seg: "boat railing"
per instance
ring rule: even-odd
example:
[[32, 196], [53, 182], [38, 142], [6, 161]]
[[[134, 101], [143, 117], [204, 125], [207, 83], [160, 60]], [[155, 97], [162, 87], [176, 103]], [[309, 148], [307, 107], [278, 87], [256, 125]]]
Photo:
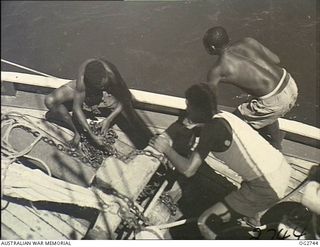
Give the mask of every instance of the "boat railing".
[[[150, 92], [134, 89], [130, 89], [134, 99], [134, 104], [137, 109], [163, 113], [173, 115], [179, 115], [186, 107], [184, 98]], [[1, 82], [7, 82], [15, 84], [19, 84], [28, 85], [37, 88], [45, 88], [54, 89], [59, 87], [70, 81], [70, 79], [63, 79], [52, 76], [20, 65], [16, 66], [16, 64], [8, 62], [8, 61], [1, 59], [2, 62], [5, 62], [10, 64], [40, 75], [21, 73], [15, 72], [1, 71]], [[320, 148], [320, 129], [316, 127], [303, 123], [297, 121], [280, 118], [279, 120], [280, 130], [287, 132], [286, 138], [297, 142]], [[220, 109], [229, 111], [232, 109], [221, 106]]]

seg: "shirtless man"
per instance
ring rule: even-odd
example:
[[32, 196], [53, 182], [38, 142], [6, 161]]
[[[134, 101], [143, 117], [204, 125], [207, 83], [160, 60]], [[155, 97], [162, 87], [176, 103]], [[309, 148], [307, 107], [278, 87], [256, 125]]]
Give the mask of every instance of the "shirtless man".
[[73, 80], [66, 84], [55, 90], [45, 98], [45, 104], [49, 110], [47, 116], [52, 116], [58, 117], [70, 127], [74, 132], [74, 136], [71, 142], [72, 146], [78, 146], [80, 139], [80, 135], [75, 125], [67, 107], [68, 102], [72, 104], [72, 109], [74, 116], [78, 121], [81, 126], [88, 134], [97, 145], [103, 145], [103, 137], [95, 135], [90, 128], [87, 122], [84, 110], [88, 111], [98, 116], [101, 113], [99, 109], [105, 107], [111, 109], [111, 114], [100, 123], [101, 133], [106, 134], [108, 129], [115, 119], [125, 119], [127, 123], [121, 125], [127, 130], [129, 137], [138, 148], [143, 148], [147, 145], [152, 133], [133, 109], [131, 98], [131, 94], [116, 67], [108, 61], [101, 59], [88, 59], [80, 66], [77, 80]]
[[203, 38], [203, 43], [206, 49], [209, 54], [218, 56], [216, 63], [208, 74], [208, 82], [212, 91], [216, 88], [220, 82], [231, 84], [241, 89], [252, 96], [251, 100], [240, 105], [234, 113], [248, 123], [270, 142], [277, 149], [281, 150], [281, 142], [283, 138], [279, 129], [278, 118], [284, 116], [294, 105], [296, 101], [298, 93], [296, 83], [289, 73], [279, 65], [280, 61], [277, 55], [272, 52], [253, 38], [245, 38], [229, 45], [229, 38], [226, 30], [222, 27], [213, 27], [206, 32]]
[[[227, 195], [222, 200], [215, 203], [201, 214], [198, 220], [198, 226], [203, 236], [207, 239], [215, 239], [223, 230], [227, 228], [229, 223], [239, 218], [247, 217], [251, 223], [259, 224], [259, 214], [273, 205], [284, 197], [289, 184], [291, 168], [282, 154], [270, 144], [247, 124], [232, 113], [217, 111], [216, 96], [212, 94], [207, 83], [192, 85], [186, 92], [187, 115], [185, 119], [177, 122], [168, 129], [166, 135], [161, 135], [151, 140], [150, 144], [159, 151], [165, 154], [177, 171], [189, 178], [194, 176], [206, 166], [205, 161], [209, 153], [239, 175], [242, 179], [241, 187]], [[199, 140], [195, 147], [189, 144], [188, 135], [192, 137], [188, 132], [180, 130], [192, 125], [201, 128], [198, 132]], [[185, 139], [185, 146], [189, 148], [190, 153], [186, 156], [174, 147], [173, 143]], [[194, 193], [202, 193], [207, 190], [198, 190]], [[209, 170], [207, 176], [211, 176]]]

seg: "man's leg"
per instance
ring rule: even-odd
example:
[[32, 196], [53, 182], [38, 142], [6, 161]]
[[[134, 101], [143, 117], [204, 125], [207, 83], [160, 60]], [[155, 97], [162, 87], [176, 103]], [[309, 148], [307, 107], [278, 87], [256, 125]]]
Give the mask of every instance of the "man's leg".
[[205, 239], [216, 239], [221, 228], [222, 224], [229, 222], [231, 219], [231, 213], [226, 205], [222, 202], [219, 202], [214, 205], [208, 209], [199, 217], [198, 222], [198, 226], [199, 228], [201, 233]]
[[[280, 151], [282, 151], [282, 145], [281, 145], [283, 138], [284, 140], [285, 133], [279, 129], [279, 121], [277, 120], [271, 124], [264, 127], [260, 129], [257, 129], [251, 126], [249, 122], [248, 124], [257, 131], [263, 137], [274, 147]], [[232, 113], [241, 119], [245, 121], [245, 118], [241, 113], [238, 108]]]
[[80, 139], [80, 135], [73, 122], [68, 110], [64, 104], [63, 105], [64, 102], [72, 100], [73, 96], [73, 93], [71, 96], [71, 92], [67, 91], [70, 89], [65, 90], [64, 91], [65, 87], [62, 87], [57, 89], [53, 92], [45, 97], [45, 104], [49, 110], [47, 116], [53, 115], [57, 117], [60, 120], [68, 125], [74, 132], [74, 136], [72, 140], [71, 141], [71, 145], [76, 146], [79, 144]]

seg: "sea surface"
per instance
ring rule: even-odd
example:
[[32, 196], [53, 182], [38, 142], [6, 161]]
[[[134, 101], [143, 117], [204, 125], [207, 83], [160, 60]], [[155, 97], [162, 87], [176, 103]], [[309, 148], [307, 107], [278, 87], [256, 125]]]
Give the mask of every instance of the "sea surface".
[[[214, 58], [206, 53], [202, 45], [202, 36], [208, 28], [220, 24], [227, 29], [232, 41], [249, 36], [257, 39], [280, 57], [282, 66], [289, 71], [299, 86], [299, 96], [296, 105], [286, 118], [293, 119], [319, 127], [319, 7], [316, 0], [214, 0], [209, 1], [142, 1], [134, 2], [114, 1], [1, 1], [1, 58], [59, 77], [71, 79], [75, 78], [80, 64], [86, 59], [92, 57], [105, 57], [116, 65], [129, 87], [132, 88], [182, 97], [186, 88], [195, 83], [206, 81], [207, 72], [214, 62]], [[221, 85], [219, 89], [219, 104], [235, 107], [248, 97], [238, 89], [227, 85]], [[1, 70], [21, 71], [1, 63]]]

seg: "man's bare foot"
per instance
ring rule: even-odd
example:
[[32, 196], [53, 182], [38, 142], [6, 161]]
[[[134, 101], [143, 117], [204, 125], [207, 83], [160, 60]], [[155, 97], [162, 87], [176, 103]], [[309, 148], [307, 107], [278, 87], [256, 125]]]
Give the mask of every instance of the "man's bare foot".
[[70, 147], [73, 149], [78, 149], [80, 141], [81, 138], [79, 134], [77, 134], [79, 133], [75, 134], [73, 138], [69, 143]]

